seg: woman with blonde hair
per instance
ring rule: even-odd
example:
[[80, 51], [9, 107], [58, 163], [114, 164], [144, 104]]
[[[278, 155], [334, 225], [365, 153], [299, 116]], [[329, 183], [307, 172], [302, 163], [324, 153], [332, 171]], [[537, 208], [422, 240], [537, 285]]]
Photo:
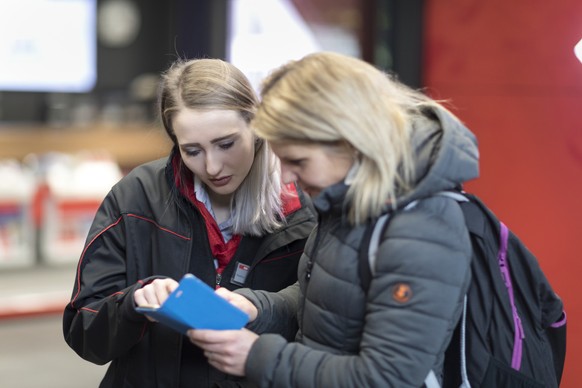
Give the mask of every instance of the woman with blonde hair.
[[[281, 160], [283, 182], [295, 182], [311, 195], [319, 216], [318, 226], [311, 234], [300, 262], [298, 283], [277, 293], [240, 289], [235, 292], [216, 291], [252, 316], [248, 326], [239, 331], [190, 330], [190, 340], [204, 349], [211, 365], [228, 373], [244, 376], [261, 387], [420, 387], [432, 370], [440, 379], [444, 353], [463, 308], [463, 301], [470, 279], [471, 244], [460, 206], [455, 200], [435, 193], [458, 188], [465, 182], [478, 176], [478, 151], [475, 137], [461, 122], [438, 102], [406, 86], [364, 61], [336, 53], [323, 52], [312, 54], [278, 68], [262, 84], [262, 100], [252, 125], [257, 135], [267, 141]], [[358, 255], [367, 243], [364, 237], [370, 224], [384, 213], [390, 213], [390, 221], [380, 238], [375, 268], [367, 292], [362, 287]], [[300, 325], [294, 343], [275, 333], [286, 323], [294, 320]]]
[[277, 292], [297, 280], [297, 265], [307, 237], [315, 224], [315, 217], [308, 198], [293, 184], [282, 186], [279, 162], [267, 143], [253, 134], [249, 125], [255, 114], [258, 100], [248, 79], [233, 65], [218, 59], [177, 60], [163, 75], [160, 90], [159, 108], [163, 125], [174, 146], [169, 157], [138, 166], [112, 188], [95, 216], [79, 264], [71, 300], [65, 309], [63, 325], [66, 341], [82, 358], [97, 364], [111, 363], [100, 387], [180, 387], [243, 386], [243, 379], [225, 375], [208, 364], [201, 350], [190, 343], [185, 337], [135, 311], [137, 306], [161, 304], [185, 274], [190, 272], [211, 286], [232, 290], [243, 287]]

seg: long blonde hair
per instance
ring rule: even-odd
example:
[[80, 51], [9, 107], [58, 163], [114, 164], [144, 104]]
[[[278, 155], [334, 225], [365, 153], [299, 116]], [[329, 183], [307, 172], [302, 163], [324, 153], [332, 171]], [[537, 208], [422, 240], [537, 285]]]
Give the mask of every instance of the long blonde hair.
[[420, 116], [424, 107], [441, 105], [423, 94], [408, 87], [362, 60], [336, 53], [320, 52], [308, 55], [300, 60], [290, 62], [273, 71], [262, 83], [262, 100], [252, 124], [257, 135], [273, 143], [315, 143], [326, 144], [346, 142], [353, 148], [358, 157], [360, 165], [354, 176], [346, 198], [349, 209], [348, 219], [353, 224], [359, 224], [377, 216], [385, 209], [387, 203], [394, 205], [397, 197], [410, 190], [414, 182], [414, 158], [411, 144], [412, 126], [416, 116]]
[[[164, 129], [177, 148], [177, 141], [172, 124], [173, 117], [182, 109], [207, 110], [229, 110], [238, 112], [248, 124], [255, 116], [258, 99], [250, 82], [242, 72], [230, 63], [217, 59], [192, 59], [190, 60], [177, 60], [162, 76], [159, 98], [159, 108]], [[273, 231], [282, 225], [281, 180], [278, 160], [266, 142], [257, 138], [253, 164], [247, 176], [233, 196], [234, 211], [233, 216], [234, 233], [259, 236]], [[182, 174], [191, 173], [187, 168], [180, 168]]]

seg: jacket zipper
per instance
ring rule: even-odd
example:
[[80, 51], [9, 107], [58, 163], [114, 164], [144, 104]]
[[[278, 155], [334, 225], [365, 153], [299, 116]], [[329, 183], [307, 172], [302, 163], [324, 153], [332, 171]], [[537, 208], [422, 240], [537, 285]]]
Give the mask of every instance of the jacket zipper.
[[322, 235], [325, 234], [322, 228], [321, 228], [325, 223], [322, 216], [318, 215], [317, 230], [312, 251], [308, 261], [305, 276], [306, 281], [309, 282], [311, 275], [316, 256], [321, 239]]
[[[310, 282], [311, 274], [315, 260], [315, 256], [323, 233], [321, 228], [322, 224], [321, 216], [318, 216], [318, 222], [316, 227], [317, 229], [314, 242], [312, 251], [310, 253], [309, 259], [307, 265], [305, 276], [306, 285], [305, 286], [305, 292], [303, 296], [303, 300], [301, 301], [303, 310], [304, 312], [305, 306], [305, 302], [307, 298], [308, 289]], [[302, 322], [300, 327], [304, 327], [304, 322]]]
[[[176, 201], [179, 207], [189, 220], [193, 231], [192, 223], [197, 221], [192, 219], [192, 215], [188, 211], [188, 210], [184, 208], [184, 204], [178, 199]], [[215, 260], [213, 257], [213, 265], [215, 269], [215, 288], [218, 288], [220, 286], [222, 279], [222, 274], [218, 273], [217, 268], [215, 264]], [[189, 271], [190, 261], [192, 254], [193, 245], [191, 240], [189, 244], [188, 260], [186, 260], [185, 264], [184, 273], [187, 273]], [[200, 215], [200, 212], [192, 203], [187, 205]]]

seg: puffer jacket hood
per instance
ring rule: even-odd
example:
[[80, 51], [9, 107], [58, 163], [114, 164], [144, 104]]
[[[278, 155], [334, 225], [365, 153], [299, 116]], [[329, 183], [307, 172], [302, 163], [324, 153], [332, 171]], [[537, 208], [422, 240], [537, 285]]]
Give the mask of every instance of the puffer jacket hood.
[[435, 192], [453, 189], [466, 182], [479, 177], [479, 154], [476, 137], [473, 133], [447, 111], [443, 109], [430, 109], [425, 116], [419, 119], [414, 123], [412, 144], [416, 156], [416, 172], [417, 182], [411, 191], [397, 199], [397, 208], [417, 199], [429, 196]]

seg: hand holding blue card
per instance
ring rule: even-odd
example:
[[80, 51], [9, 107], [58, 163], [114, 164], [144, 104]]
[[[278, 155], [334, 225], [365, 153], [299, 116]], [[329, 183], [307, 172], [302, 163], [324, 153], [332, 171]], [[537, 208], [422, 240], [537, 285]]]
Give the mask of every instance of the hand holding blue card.
[[188, 274], [183, 277], [178, 286], [159, 307], [136, 307], [137, 311], [141, 312], [179, 332], [184, 334], [190, 329], [237, 330], [245, 326], [249, 319], [248, 315], [214, 292], [212, 288], [192, 274]]

